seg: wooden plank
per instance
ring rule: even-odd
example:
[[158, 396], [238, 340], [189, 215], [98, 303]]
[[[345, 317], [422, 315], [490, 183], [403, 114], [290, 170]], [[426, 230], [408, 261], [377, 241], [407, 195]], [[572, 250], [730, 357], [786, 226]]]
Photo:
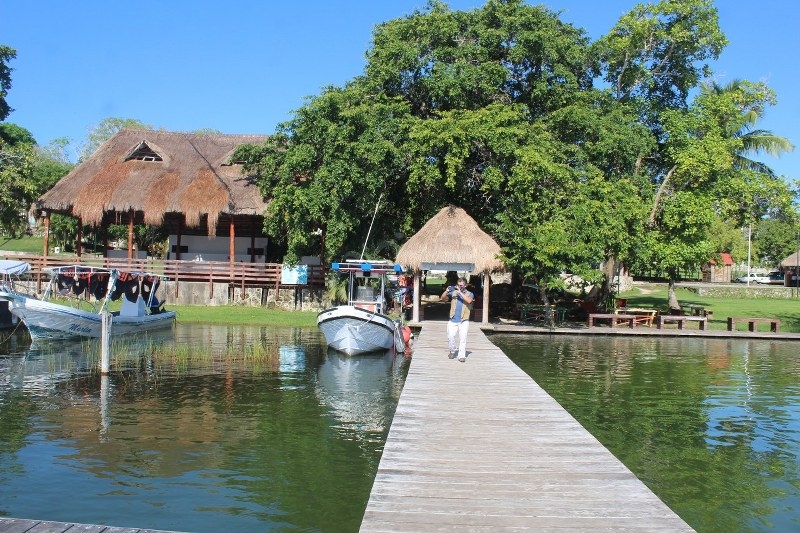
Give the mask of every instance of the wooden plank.
[[133, 528], [125, 528], [99, 525], [71, 523], [67, 522], [46, 521], [12, 518], [0, 518], [0, 533], [176, 533], [167, 531]]
[[465, 364], [448, 358], [445, 323], [425, 322], [414, 346], [412, 360], [362, 522], [361, 532], [446, 530], [495, 531], [522, 529], [563, 529], [568, 531], [619, 529], [655, 531], [692, 531], [689, 527], [523, 371], [513, 364], [477, 327], [470, 327]]

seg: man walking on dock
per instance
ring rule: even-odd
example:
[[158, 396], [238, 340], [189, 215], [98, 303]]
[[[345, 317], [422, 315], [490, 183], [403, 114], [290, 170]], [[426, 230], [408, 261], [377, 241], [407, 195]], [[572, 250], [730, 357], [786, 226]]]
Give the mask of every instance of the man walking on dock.
[[[449, 354], [450, 359], [455, 358], [457, 353], [459, 362], [466, 362], [466, 342], [469, 325], [470, 314], [473, 306], [474, 294], [466, 289], [466, 279], [462, 277], [457, 280], [457, 286], [447, 286], [441, 296], [442, 300], [450, 299], [451, 305], [447, 327]], [[455, 340], [458, 334], [458, 342]]]

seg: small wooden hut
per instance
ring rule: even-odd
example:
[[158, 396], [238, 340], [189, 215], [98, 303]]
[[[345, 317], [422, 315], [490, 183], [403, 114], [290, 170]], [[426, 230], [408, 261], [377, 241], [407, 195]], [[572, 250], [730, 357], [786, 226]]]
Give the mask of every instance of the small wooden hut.
[[730, 283], [732, 279], [733, 259], [729, 253], [723, 252], [719, 254], [721, 260], [721, 264], [717, 262], [714, 258], [711, 258], [708, 263], [704, 264], [701, 268], [703, 282], [718, 283]]
[[[52, 212], [78, 218], [79, 225], [106, 226], [113, 223], [128, 223], [128, 258], [132, 255], [133, 224], [165, 226], [176, 236], [177, 243], [172, 243], [174, 258], [179, 259], [187, 247], [181, 244], [181, 236], [186, 234], [227, 237], [230, 246], [223, 247], [224, 257], [232, 262], [237, 261], [236, 234], [240, 235], [238, 257], [241, 262], [247, 256], [253, 263], [258, 251], [263, 255], [264, 250], [255, 245], [255, 237], [262, 237], [263, 214], [266, 204], [253, 178], [242, 175], [242, 165], [230, 159], [236, 148], [243, 144], [261, 144], [267, 137], [262, 135], [194, 134], [124, 128], [107, 141], [88, 159], [77, 166], [38, 200], [37, 207], [45, 220], [45, 255], [48, 255], [49, 218]], [[79, 235], [77, 253], [81, 253]]]
[[495, 240], [480, 228], [474, 219], [461, 208], [451, 205], [442, 209], [400, 248], [396, 260], [398, 264], [413, 272], [414, 280], [413, 321], [419, 323], [420, 311], [420, 281], [423, 270], [470, 271], [474, 274], [481, 273], [484, 275], [481, 322], [488, 324], [490, 273], [504, 270], [504, 264], [498, 258], [502, 250]]
[[796, 287], [800, 285], [798, 282], [798, 273], [800, 270], [800, 249], [796, 252], [794, 252], [782, 260], [779, 265], [784, 274], [784, 285], [790, 287]]

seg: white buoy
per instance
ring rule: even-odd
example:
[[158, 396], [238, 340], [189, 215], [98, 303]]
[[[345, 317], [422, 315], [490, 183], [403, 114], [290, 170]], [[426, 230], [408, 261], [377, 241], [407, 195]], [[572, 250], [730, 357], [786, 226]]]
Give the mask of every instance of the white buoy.
[[110, 342], [112, 322], [112, 315], [107, 311], [102, 311], [101, 316], [101, 375], [107, 375], [110, 370]]

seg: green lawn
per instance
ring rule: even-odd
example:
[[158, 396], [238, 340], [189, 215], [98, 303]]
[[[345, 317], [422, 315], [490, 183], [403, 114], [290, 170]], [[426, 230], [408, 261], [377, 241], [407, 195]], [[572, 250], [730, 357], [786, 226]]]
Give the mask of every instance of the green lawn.
[[177, 311], [177, 320], [182, 323], [197, 323], [233, 325], [281, 326], [300, 327], [316, 327], [317, 312], [311, 311], [290, 311], [258, 307], [238, 306], [208, 306], [168, 305], [167, 309]]
[[[709, 328], [719, 330], [727, 330], [727, 317], [759, 317], [776, 318], [781, 320], [780, 332], [800, 332], [800, 299], [796, 298], [722, 297], [702, 296], [688, 289], [678, 288], [676, 294], [680, 303], [702, 305], [713, 312], [713, 319], [709, 321]], [[658, 309], [664, 313], [667, 309], [667, 285], [647, 285], [634, 287], [631, 291], [619, 294], [619, 297], [628, 299], [628, 306], [654, 308]], [[759, 331], [768, 331], [768, 324], [759, 324]]]
[[18, 239], [11, 239], [0, 235], [0, 251], [21, 252], [35, 254], [42, 254], [44, 237], [25, 237]]

